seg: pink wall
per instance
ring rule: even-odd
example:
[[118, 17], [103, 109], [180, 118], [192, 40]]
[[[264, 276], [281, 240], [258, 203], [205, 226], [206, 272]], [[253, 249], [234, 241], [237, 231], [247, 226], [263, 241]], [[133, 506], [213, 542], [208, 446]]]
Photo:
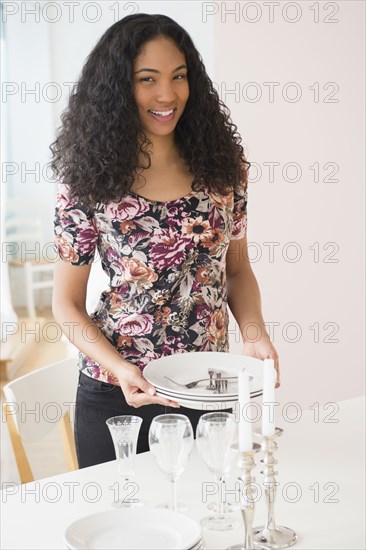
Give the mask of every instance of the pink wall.
[[[323, 404], [362, 395], [365, 389], [364, 368], [364, 306], [365, 302], [364, 241], [364, 138], [365, 104], [364, 97], [365, 59], [363, 38], [364, 2], [339, 2], [340, 11], [333, 14], [320, 3], [319, 22], [315, 23], [309, 2], [296, 2], [302, 13], [291, 10], [282, 12], [285, 2], [276, 9], [271, 23], [268, 9], [261, 3], [233, 2], [226, 5], [239, 8], [235, 17], [224, 12], [226, 3], [216, 3], [217, 14], [208, 17], [215, 20], [215, 69], [212, 77], [219, 87], [220, 96], [230, 109], [233, 122], [237, 125], [246, 154], [255, 166], [251, 167], [248, 206], [248, 239], [253, 268], [261, 290], [264, 317], [267, 322], [276, 323], [273, 342], [280, 356], [281, 388], [276, 391], [280, 403], [295, 401], [306, 409], [315, 402]], [[231, 351], [240, 353], [242, 346], [232, 317]], [[269, 94], [269, 82], [276, 83], [273, 100]], [[244, 11], [247, 4], [256, 5], [259, 11]], [[270, 168], [264, 163], [278, 163], [271, 178]], [[269, 259], [270, 244], [274, 242], [274, 258]], [[224, 91], [237, 89], [237, 96]], [[297, 17], [299, 21], [292, 23], [285, 20]], [[290, 261], [298, 254], [298, 262]]]

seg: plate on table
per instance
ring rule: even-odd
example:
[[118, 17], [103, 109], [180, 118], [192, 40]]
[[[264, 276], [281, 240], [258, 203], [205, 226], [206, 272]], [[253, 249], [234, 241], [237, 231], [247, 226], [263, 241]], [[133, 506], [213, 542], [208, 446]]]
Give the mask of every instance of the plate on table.
[[[200, 382], [195, 388], [187, 389], [169, 381], [166, 376], [180, 384], [186, 384], [197, 379], [209, 379], [208, 370], [213, 369], [221, 372], [227, 376], [238, 376], [240, 370], [244, 368], [249, 375], [254, 377], [249, 382], [250, 393], [252, 397], [263, 390], [263, 361], [249, 356], [220, 352], [184, 352], [162, 357], [149, 363], [143, 370], [143, 375], [145, 379], [159, 390], [166, 392], [173, 396], [185, 398], [206, 398], [214, 396], [211, 390], [206, 389], [209, 381]], [[220, 402], [222, 396], [231, 397], [235, 400], [238, 396], [238, 387], [237, 380], [229, 380], [227, 391], [218, 398]]]
[[201, 528], [199, 523], [186, 515], [170, 510], [143, 507], [139, 509], [135, 508], [114, 510], [114, 509], [84, 517], [72, 523], [66, 530], [64, 538], [66, 547], [70, 550], [99, 550], [103, 549], [118, 550], [192, 550], [201, 546]]

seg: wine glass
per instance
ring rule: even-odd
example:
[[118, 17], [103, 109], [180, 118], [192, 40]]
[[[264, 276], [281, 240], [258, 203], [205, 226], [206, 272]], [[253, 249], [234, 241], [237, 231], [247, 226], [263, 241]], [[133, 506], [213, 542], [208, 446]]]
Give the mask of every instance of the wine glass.
[[202, 526], [212, 530], [226, 530], [233, 529], [239, 526], [239, 521], [232, 518], [225, 513], [222, 497], [222, 490], [224, 477], [228, 474], [235, 460], [237, 453], [233, 446], [236, 436], [236, 428], [235, 415], [227, 412], [220, 411], [204, 414], [199, 420], [196, 432], [196, 441], [198, 452], [205, 462], [211, 472], [214, 474], [216, 483], [219, 488], [217, 495], [217, 502], [213, 515], [205, 517], [201, 521]]
[[169, 479], [171, 487], [171, 503], [159, 505], [159, 507], [168, 508], [174, 511], [182, 511], [187, 510], [187, 506], [177, 504], [176, 491], [176, 481], [182, 474], [186, 466], [193, 447], [193, 431], [191, 423], [188, 417], [182, 414], [163, 414], [155, 417], [150, 425], [149, 434], [149, 444], [150, 450], [155, 458], [160, 469]]
[[[234, 502], [229, 501], [225, 498], [222, 502], [222, 511], [224, 515], [228, 513], [237, 512], [241, 512], [240, 499], [240, 492], [235, 494]], [[222, 495], [225, 494], [226, 488], [226, 483], [229, 479], [231, 475], [231, 468], [237, 460], [237, 453], [233, 454], [231, 451], [230, 455], [233, 460], [229, 461], [230, 465], [230, 471], [226, 471], [226, 472], [222, 477], [220, 490]], [[218, 511], [217, 503], [215, 499], [207, 505], [208, 510], [216, 512]], [[238, 428], [235, 431], [235, 436], [233, 445], [239, 445], [238, 434]]]
[[114, 446], [117, 460], [120, 479], [122, 483], [118, 486], [118, 498], [113, 501], [112, 505], [119, 508], [124, 507], [129, 507], [143, 504], [136, 499], [120, 499], [120, 488], [127, 488], [129, 483], [132, 488], [132, 480], [135, 474], [134, 469], [134, 464], [138, 437], [142, 422], [142, 418], [138, 416], [128, 415], [122, 415], [108, 418], [106, 423], [110, 431]]

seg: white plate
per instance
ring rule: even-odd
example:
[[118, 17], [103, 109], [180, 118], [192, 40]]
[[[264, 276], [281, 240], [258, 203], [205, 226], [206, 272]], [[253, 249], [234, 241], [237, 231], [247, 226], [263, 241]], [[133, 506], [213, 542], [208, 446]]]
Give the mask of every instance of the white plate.
[[[167, 376], [179, 383], [185, 384], [195, 380], [209, 378], [207, 369], [217, 369], [224, 372], [230, 376], [238, 376], [240, 369], [245, 368], [247, 373], [254, 377], [249, 383], [251, 395], [256, 394], [263, 389], [263, 361], [247, 356], [222, 352], [183, 352], [160, 358], [149, 363], [143, 370], [143, 375], [145, 379], [159, 390], [168, 392], [173, 396], [180, 396], [184, 398], [212, 397], [212, 390], [206, 390], [207, 382], [200, 383], [195, 388], [187, 389], [181, 388], [164, 377]], [[238, 394], [237, 380], [228, 381], [227, 397], [237, 398]]]
[[[189, 550], [206, 550], [204, 546], [203, 540], [201, 538], [197, 544], [197, 545], [192, 546]], [[68, 550], [74, 550], [74, 547], [71, 547], [66, 544], [65, 548]]]
[[[164, 390], [157, 389], [156, 394], [161, 395], [165, 397], [171, 398], [173, 400], [181, 399], [183, 401], [188, 400], [194, 402], [194, 401], [199, 402], [207, 403], [216, 402], [237, 402], [239, 398], [236, 396], [228, 396], [225, 394], [218, 394], [214, 396], [205, 398], [187, 395], [176, 395]], [[263, 390], [259, 390], [258, 392], [252, 392], [250, 395], [251, 398], [257, 397], [263, 394]]]
[[[187, 550], [206, 550], [202, 539], [201, 538], [197, 544], [193, 546], [189, 549]], [[68, 550], [74, 550], [74, 547], [68, 546], [66, 543], [65, 548]]]
[[[238, 398], [231, 398], [223, 400], [219, 398], [216, 400], [205, 400], [203, 401], [199, 399], [184, 398], [180, 396], [174, 396], [168, 393], [157, 390], [155, 394], [175, 401], [180, 404], [180, 405], [190, 409], [200, 410], [208, 412], [213, 412], [217, 410], [229, 409], [230, 408], [235, 408], [238, 402]], [[256, 392], [258, 393], [251, 394], [251, 398], [256, 397], [262, 395], [262, 391]], [[179, 409], [177, 409], [177, 413], [179, 413]]]
[[201, 541], [201, 528], [199, 523], [186, 515], [168, 510], [156, 508], [143, 508], [122, 509], [106, 511], [81, 518], [70, 525], [66, 530], [64, 539], [66, 547], [72, 550], [98, 550], [102, 549], [117, 550], [185, 550], [196, 546]]
[[[205, 412], [214, 412], [220, 410], [234, 408], [238, 400], [216, 401], [207, 401], [205, 402], [197, 400], [184, 399], [181, 397], [177, 397], [169, 396], [166, 394], [162, 394], [157, 391], [155, 395], [159, 395], [163, 397], [168, 397], [183, 406], [190, 409], [199, 410]], [[179, 408], [175, 410], [179, 415]]]
[[157, 393], [171, 398], [172, 399], [178, 399], [202, 402], [231, 401], [237, 401], [239, 396], [235, 395], [233, 396], [225, 394], [215, 394], [208, 397], [204, 397], [196, 396], [188, 394], [181, 395], [179, 394], [175, 394], [169, 391], [162, 390], [159, 388], [157, 388]]

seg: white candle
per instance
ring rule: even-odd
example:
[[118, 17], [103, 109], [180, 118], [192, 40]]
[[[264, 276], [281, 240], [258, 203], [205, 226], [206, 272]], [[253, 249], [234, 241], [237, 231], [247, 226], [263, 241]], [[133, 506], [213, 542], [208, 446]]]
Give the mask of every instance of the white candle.
[[239, 449], [241, 452], [252, 451], [253, 444], [252, 441], [252, 425], [249, 420], [250, 418], [249, 413], [250, 407], [248, 406], [250, 403], [249, 377], [245, 369], [239, 370], [238, 381], [238, 386], [239, 408], [240, 413], [239, 422]]
[[274, 359], [264, 359], [263, 386], [263, 395], [262, 418], [262, 436], [273, 436], [275, 432], [275, 416], [274, 412], [276, 373], [274, 366]]

